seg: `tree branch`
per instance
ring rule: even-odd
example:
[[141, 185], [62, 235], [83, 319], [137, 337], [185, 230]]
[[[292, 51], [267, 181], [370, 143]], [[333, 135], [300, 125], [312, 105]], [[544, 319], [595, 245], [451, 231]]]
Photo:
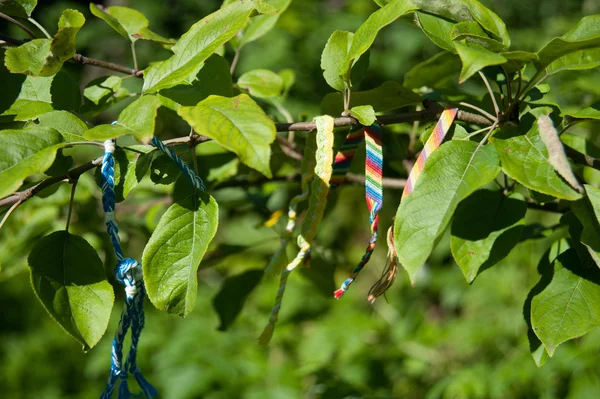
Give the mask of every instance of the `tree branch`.
[[[81, 65], [90, 65], [123, 73], [133, 76], [137, 77], [141, 77], [143, 74], [143, 70], [136, 71], [136, 70], [124, 66], [109, 62], [101, 60], [91, 58], [84, 56], [80, 54], [75, 54], [68, 62], [83, 64]], [[21, 40], [4, 35], [0, 33], [0, 40], [2, 40], [6, 43], [10, 45], [19, 46], [27, 42], [22, 40]]]

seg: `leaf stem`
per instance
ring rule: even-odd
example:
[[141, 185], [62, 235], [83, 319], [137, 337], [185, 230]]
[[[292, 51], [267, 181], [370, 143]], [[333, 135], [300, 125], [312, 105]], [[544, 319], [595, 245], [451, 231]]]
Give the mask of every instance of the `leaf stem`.
[[38, 28], [47, 38], [52, 39], [52, 37], [43, 26], [34, 19], [30, 17], [28, 19], [29, 23], [30, 22]]
[[139, 71], [135, 47], [135, 41], [132, 41], [131, 44], [131, 50], [133, 59], [134, 67], [134, 71], [137, 73]]
[[242, 46], [241, 46], [236, 49], [230, 68], [230, 73], [232, 76], [234, 72], [239, 60], [241, 49], [242, 51]]
[[461, 140], [468, 140], [476, 135], [489, 130], [493, 127], [491, 126], [487, 127], [482, 129], [480, 129], [469, 134], [464, 138]]
[[28, 34], [32, 39], [36, 39], [37, 37], [33, 31], [32, 31], [27, 27], [18, 21], [7, 15], [1, 12], [0, 13], [0, 18], [4, 19], [12, 23], [17, 26]]
[[497, 103], [495, 96], [493, 92], [490, 84], [486, 76], [481, 71], [477, 71], [483, 81], [487, 89], [493, 103], [494, 109], [496, 116], [496, 118], [499, 118], [500, 114], [500, 110]]
[[4, 216], [1, 222], [0, 223], [0, 229], [1, 229], [10, 215], [23, 201], [24, 200], [19, 200], [13, 204]]
[[76, 188], [78, 181], [78, 177], [75, 177], [77, 178], [71, 180], [72, 187], [71, 189], [71, 193], [68, 212], [65, 230], [67, 233], [69, 230], [70, 222], [71, 220], [72, 212], [74, 205], [74, 200], [76, 189]]

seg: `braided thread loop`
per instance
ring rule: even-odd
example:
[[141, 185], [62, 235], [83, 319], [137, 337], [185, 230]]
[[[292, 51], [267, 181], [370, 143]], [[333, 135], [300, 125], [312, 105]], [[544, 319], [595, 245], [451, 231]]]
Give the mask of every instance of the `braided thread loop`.
[[[137, 365], [137, 351], [139, 340], [144, 324], [145, 317], [143, 307], [144, 289], [141, 265], [133, 259], [124, 257], [121, 247], [118, 232], [118, 226], [114, 219], [115, 204], [114, 179], [114, 158], [115, 144], [114, 140], [108, 140], [104, 142], [105, 151], [101, 168], [102, 201], [105, 214], [105, 224], [112, 243], [113, 249], [118, 262], [114, 272], [116, 280], [125, 286], [126, 297], [120, 320], [112, 342], [110, 371], [106, 387], [100, 398], [105, 399], [111, 399], [117, 380], [121, 380], [118, 392], [118, 399], [126, 399], [131, 397], [127, 381], [130, 372], [134, 374], [145, 397], [151, 398], [157, 395], [156, 389], [146, 381]], [[125, 337], [130, 327], [132, 331], [131, 337], [132, 341], [125, 364], [123, 364], [123, 347]]]

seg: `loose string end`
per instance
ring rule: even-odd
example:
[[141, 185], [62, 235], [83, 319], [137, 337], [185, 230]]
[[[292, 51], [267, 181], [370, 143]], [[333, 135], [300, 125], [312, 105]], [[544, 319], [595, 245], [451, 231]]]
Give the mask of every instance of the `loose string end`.
[[258, 342], [260, 346], [266, 347], [268, 346], [274, 333], [275, 323], [270, 321], [269, 322], [261, 334], [258, 339]]
[[129, 399], [131, 398], [131, 394], [129, 390], [127, 378], [121, 378], [117, 399]]
[[155, 397], [158, 395], [158, 391], [146, 380], [139, 369], [136, 369], [133, 374], [141, 389], [146, 399], [150, 399]]

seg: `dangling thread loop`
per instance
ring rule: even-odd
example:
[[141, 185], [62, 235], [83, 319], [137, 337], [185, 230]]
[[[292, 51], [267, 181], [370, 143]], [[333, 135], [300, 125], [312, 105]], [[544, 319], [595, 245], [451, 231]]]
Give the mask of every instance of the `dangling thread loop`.
[[[126, 297], [122, 314], [112, 342], [110, 374], [104, 391], [100, 399], [111, 399], [118, 378], [120, 382], [118, 393], [118, 399], [127, 399], [131, 397], [127, 381], [129, 373], [133, 373], [143, 393], [148, 399], [157, 395], [156, 389], [143, 378], [137, 364], [137, 349], [141, 332], [143, 328], [145, 319], [143, 308], [143, 298], [145, 293], [141, 265], [133, 259], [124, 257], [121, 247], [118, 232], [118, 226], [114, 219], [115, 204], [114, 179], [114, 161], [115, 141], [111, 139], [104, 142], [105, 153], [103, 159], [101, 169], [102, 201], [105, 214], [105, 223], [118, 262], [114, 272], [116, 280], [125, 286]], [[132, 331], [130, 350], [124, 365], [123, 363], [123, 349], [124, 339], [130, 327]]]

